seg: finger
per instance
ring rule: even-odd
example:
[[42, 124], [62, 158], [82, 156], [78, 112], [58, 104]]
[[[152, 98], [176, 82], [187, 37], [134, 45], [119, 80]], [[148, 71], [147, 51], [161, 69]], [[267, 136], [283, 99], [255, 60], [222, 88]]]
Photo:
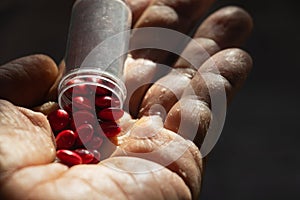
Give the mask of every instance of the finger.
[[133, 27], [134, 25], [140, 17], [149, 4], [150, 4], [151, 0], [127, 0], [129, 6], [132, 12], [132, 21]]
[[[150, 117], [144, 117], [135, 123], [128, 134], [119, 138], [119, 147], [116, 152], [112, 155], [113, 157], [122, 156], [132, 156], [150, 160], [168, 168], [170, 170], [179, 175], [190, 189], [193, 199], [197, 199], [201, 185], [201, 177], [203, 169], [201, 157], [198, 148], [193, 143], [186, 140], [176, 134], [175, 133], [163, 128], [163, 124], [162, 119], [158, 116], [152, 116]], [[156, 168], [155, 171], [159, 171], [160, 168]]]
[[187, 90], [182, 99], [173, 106], [167, 115], [164, 126], [168, 129], [183, 135], [184, 138], [192, 139], [195, 135], [195, 129], [196, 133], [195, 143], [199, 146], [201, 146], [211, 120], [212, 114], [210, 109], [211, 103], [210, 95], [214, 95], [216, 96], [221, 95], [225, 88], [228, 103], [236, 92], [243, 84], [252, 67], [252, 59], [247, 53], [239, 49], [227, 49], [215, 54], [211, 59], [206, 61], [191, 81], [190, 85], [192, 89], [191, 93]]
[[157, 27], [172, 28], [172, 29], [185, 32], [186, 31], [193, 26], [195, 22], [199, 19], [210, 6], [213, 2], [213, 0], [187, 0], [183, 1], [177, 0], [153, 0], [150, 4], [146, 9], [138, 21], [135, 27]]
[[178, 59], [174, 66], [174, 68], [188, 68], [196, 70], [208, 59], [213, 55], [219, 51], [220, 51], [220, 48], [216, 42], [212, 40], [211, 39], [198, 37], [199, 38], [194, 38], [186, 47], [179, 58]]
[[58, 71], [56, 65], [52, 59], [46, 56], [42, 55], [34, 55], [17, 59], [6, 64], [0, 67], [0, 98], [8, 100], [12, 102], [17, 105], [27, 107], [32, 107], [43, 103], [44, 99], [47, 95], [48, 91], [53, 84], [56, 79]]
[[152, 78], [154, 75], [157, 67], [155, 63], [149, 60], [141, 59], [136, 59], [136, 60], [129, 57], [126, 61], [125, 64], [124, 76], [124, 80], [127, 90], [127, 98], [124, 107], [125, 110], [129, 111], [132, 116], [135, 117], [137, 116], [139, 110], [140, 100], [143, 98], [144, 92], [148, 87], [149, 83], [151, 83]]
[[0, 141], [1, 145], [0, 166], [1, 175], [4, 176], [15, 170], [26, 166], [50, 163], [55, 159], [56, 152], [53, 137], [50, 126], [46, 118], [43, 114], [34, 112], [24, 108], [19, 108], [4, 100], [0, 100]]
[[171, 108], [180, 98], [184, 89], [189, 83], [191, 78], [189, 74], [184, 70], [172, 70], [169, 74], [155, 82], [149, 89], [143, 99], [139, 112], [139, 117], [146, 115], [160, 115], [164, 119], [166, 114]]
[[[153, 27], [157, 27], [170, 29], [184, 33], [188, 33], [193, 27], [195, 23], [204, 13], [210, 6], [214, 0], [189, 0], [183, 1], [175, 0], [153, 0], [150, 4], [146, 9], [137, 22], [133, 28]], [[161, 51], [153, 49], [151, 50], [145, 49], [132, 52], [133, 58], [142, 58], [149, 59], [155, 62], [162, 63], [166, 63], [170, 54], [169, 52]], [[140, 34], [139, 31], [135, 31], [132, 36], [131, 45], [135, 47], [145, 47], [149, 42], [153, 40], [153, 33], [144, 33]], [[185, 42], [183, 41], [169, 41], [174, 45], [174, 49], [177, 45], [178, 47], [178, 42]], [[159, 40], [159, 36], [155, 39]]]
[[215, 41], [221, 48], [236, 47], [240, 46], [250, 34], [252, 30], [253, 26], [253, 22], [251, 17], [246, 11], [241, 8], [233, 6], [229, 6], [221, 9], [217, 11], [208, 17], [201, 25], [198, 29], [195, 35], [197, 37], [202, 37], [211, 39]]
[[[228, 103], [232, 100], [233, 95], [235, 94], [237, 90], [241, 88], [245, 81], [252, 68], [252, 59], [248, 53], [240, 49], [234, 48], [224, 50], [216, 54], [210, 59], [206, 61], [192, 80], [191, 85], [197, 96], [204, 100], [208, 105], [210, 104], [208, 88], [214, 86], [208, 84], [217, 84], [221, 82], [224, 82]], [[204, 79], [202, 77], [204, 76], [212, 77], [211, 80], [207, 79], [207, 83], [203, 83]], [[212, 80], [216, 80], [215, 82]]]
[[182, 68], [191, 67], [197, 68], [203, 64], [209, 57], [217, 52], [221, 49], [229, 47], [239, 46], [246, 41], [252, 30], [253, 24], [251, 16], [244, 10], [238, 7], [231, 6], [220, 9], [209, 16], [200, 26], [197, 30], [194, 36], [195, 40], [199, 45], [193, 42], [190, 42], [183, 52], [181, 57], [179, 58], [174, 67], [177, 68]]

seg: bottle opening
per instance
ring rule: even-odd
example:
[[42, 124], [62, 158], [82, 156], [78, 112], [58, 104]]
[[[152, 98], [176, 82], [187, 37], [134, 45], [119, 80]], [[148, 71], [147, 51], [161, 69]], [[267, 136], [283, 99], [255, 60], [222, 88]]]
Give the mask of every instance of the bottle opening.
[[73, 103], [81, 104], [88, 107], [99, 106], [101, 107], [101, 104], [111, 104], [106, 106], [122, 108], [124, 101], [126, 97], [126, 88], [124, 84], [121, 80], [110, 74], [106, 72], [102, 72], [98, 70], [84, 68], [86, 69], [79, 69], [72, 71], [68, 74], [64, 76], [60, 83], [58, 90], [59, 95], [58, 100], [59, 106], [63, 109], [72, 106]]

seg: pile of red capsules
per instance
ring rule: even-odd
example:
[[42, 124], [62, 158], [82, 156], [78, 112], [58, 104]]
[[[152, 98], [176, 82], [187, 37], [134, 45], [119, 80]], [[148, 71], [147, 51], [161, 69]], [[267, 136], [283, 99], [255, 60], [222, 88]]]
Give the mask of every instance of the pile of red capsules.
[[[80, 79], [76, 79], [67, 84], [72, 84], [76, 83], [77, 85], [69, 89], [66, 94], [72, 99], [71, 104], [65, 106], [64, 109], [59, 109], [54, 111], [48, 115], [48, 119], [56, 138], [57, 152], [57, 157], [61, 163], [71, 166], [81, 164], [93, 164], [98, 163], [101, 159], [101, 153], [100, 149], [106, 138], [112, 138], [117, 136], [122, 131], [116, 121], [120, 119], [123, 116], [124, 112], [120, 107], [120, 102], [112, 93], [112, 92], [104, 87], [85, 84], [86, 80]], [[93, 80], [102, 85], [112, 84], [101, 80]]]

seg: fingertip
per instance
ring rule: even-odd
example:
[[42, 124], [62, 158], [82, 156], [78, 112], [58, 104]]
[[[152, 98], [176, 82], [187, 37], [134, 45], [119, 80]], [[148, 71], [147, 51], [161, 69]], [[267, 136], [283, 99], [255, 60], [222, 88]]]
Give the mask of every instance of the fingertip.
[[253, 22], [252, 18], [248, 12], [241, 8], [236, 6], [228, 6], [218, 10], [209, 16], [200, 26], [197, 31], [195, 35], [197, 37], [204, 37], [212, 39], [217, 42], [217, 43], [221, 48], [236, 47], [240, 46], [249, 36], [252, 31], [253, 27]]
[[174, 132], [180, 135], [184, 138], [189, 140], [194, 141], [197, 146], [200, 147], [203, 141], [209, 126], [210, 122], [212, 118], [211, 111], [206, 103], [197, 97], [193, 95], [189, 95], [184, 97], [173, 106], [169, 112], [164, 123], [165, 128]]
[[189, 43], [181, 54], [180, 58], [177, 61], [174, 66], [174, 68], [184, 68], [197, 69], [208, 59], [214, 54], [221, 50], [217, 43], [213, 40], [208, 38], [204, 38], [198, 37], [199, 38], [195, 38]]
[[164, 119], [166, 114], [171, 108], [180, 98], [184, 90], [188, 86], [191, 77], [190, 74], [187, 74], [188, 68], [187, 70], [183, 69], [175, 69], [168, 74], [157, 81], [152, 85], [146, 93], [142, 102], [139, 114], [140, 117], [144, 115], [158, 114]]
[[[228, 80], [233, 87], [234, 91], [240, 88], [246, 79], [252, 69], [253, 63], [251, 56], [245, 51], [241, 49], [237, 48], [230, 48], [219, 52], [212, 57], [212, 59], [216, 62], [219, 73]], [[200, 68], [200, 73], [212, 72], [215, 70], [208, 61]]]
[[126, 111], [127, 109], [133, 117], [136, 117], [139, 111], [140, 105], [145, 94], [150, 85], [157, 69], [157, 65], [153, 62], [149, 60], [145, 59], [136, 59], [128, 58], [125, 64], [124, 75], [125, 84], [127, 89], [127, 96], [124, 107]]

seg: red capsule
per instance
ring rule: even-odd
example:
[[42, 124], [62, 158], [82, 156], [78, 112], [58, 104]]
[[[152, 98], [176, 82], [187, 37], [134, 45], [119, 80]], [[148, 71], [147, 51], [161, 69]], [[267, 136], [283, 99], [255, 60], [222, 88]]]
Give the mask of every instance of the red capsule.
[[65, 131], [61, 131], [56, 137], [57, 150], [58, 149], [68, 149], [72, 148], [75, 143], [76, 137], [73, 131], [69, 130], [63, 130]]
[[92, 150], [93, 156], [94, 154], [94, 159], [89, 163], [94, 164], [95, 164], [99, 163], [101, 156], [100, 152], [97, 150]]
[[73, 101], [73, 105], [78, 109], [83, 110], [92, 110], [93, 107], [92, 104], [91, 100], [89, 98], [80, 96], [76, 96], [78, 97], [74, 97], [72, 103]]
[[66, 165], [71, 166], [75, 165], [82, 164], [82, 158], [76, 153], [72, 151], [68, 150], [58, 150], [56, 154], [57, 158], [59, 158], [60, 162]]
[[76, 126], [74, 121], [73, 119], [70, 123], [70, 129], [74, 131], [76, 131]]
[[75, 142], [74, 147], [79, 148], [83, 147], [83, 144], [76, 130], [74, 131], [75, 137]]
[[97, 115], [99, 119], [100, 119], [104, 121], [114, 121], [118, 120], [124, 115], [124, 111], [122, 109], [116, 108], [110, 107], [112, 108], [106, 108], [102, 110], [99, 111]]
[[95, 95], [96, 94], [96, 90], [97, 86], [95, 85], [88, 85], [89, 90], [90, 94], [94, 94]]
[[72, 105], [73, 104], [69, 104], [65, 106], [64, 105], [64, 110], [70, 114], [68, 115], [72, 115], [73, 110]]
[[105, 137], [105, 135], [102, 128], [101, 128], [100, 124], [102, 123], [104, 123], [99, 120], [99, 125], [96, 125], [95, 128], [95, 134], [101, 137]]
[[101, 128], [105, 136], [110, 137], [114, 137], [118, 135], [121, 131], [121, 128], [114, 122], [102, 122], [100, 125]]
[[84, 79], [88, 82], [96, 83], [100, 83], [101, 81], [101, 79], [94, 77], [88, 77]]
[[76, 95], [87, 95], [89, 92], [88, 88], [86, 84], [79, 84], [81, 85], [77, 85], [73, 87], [73, 94]]
[[69, 115], [65, 110], [59, 109], [52, 112], [48, 115], [48, 119], [50, 124], [53, 131], [59, 131], [64, 129], [69, 125], [70, 121]]
[[105, 80], [101, 79], [103, 78], [87, 77], [89, 78], [84, 79], [89, 82], [101, 84], [106, 86], [110, 88], [113, 88], [114, 86], [114, 84], [109, 81]]
[[74, 125], [75, 126], [71, 128], [75, 128], [78, 127], [83, 124], [88, 124], [95, 125], [97, 122], [96, 116], [95, 116], [90, 112], [85, 110], [82, 110], [74, 112], [73, 117]]
[[114, 88], [115, 86], [112, 82], [105, 80], [101, 80], [101, 84], [105, 85], [110, 88]]
[[100, 160], [101, 155], [100, 152], [97, 150], [92, 150], [92, 152], [94, 156], [94, 158], [98, 160], [99, 162]]
[[84, 80], [77, 78], [78, 79], [73, 79], [69, 81], [66, 85], [69, 86], [76, 84], [79, 84], [84, 82]]
[[100, 148], [103, 142], [103, 139], [100, 137], [96, 136], [95, 135], [87, 145], [86, 144], [87, 149], [92, 150], [96, 150]]
[[[101, 96], [107, 95], [111, 95], [112, 93], [109, 89], [99, 86], [93, 85], [89, 85], [89, 92], [90, 90], [91, 94], [95, 94]], [[98, 82], [101, 83], [101, 80]]]
[[99, 86], [97, 86], [96, 90], [96, 94], [99, 95], [103, 96], [106, 95], [110, 95], [111, 93], [111, 91], [103, 87]]
[[82, 142], [84, 144], [85, 144], [91, 140], [93, 136], [94, 133], [94, 129], [92, 125], [88, 124], [83, 124], [77, 128], [76, 133], [78, 134], [79, 138]]
[[95, 105], [99, 108], [117, 107], [121, 106], [119, 101], [116, 97], [106, 96], [96, 96], [95, 101]]
[[[76, 95], [84, 95], [88, 94], [88, 90], [86, 85], [84, 84], [84, 80], [80, 79], [72, 79], [74, 80], [70, 80], [67, 84], [67, 86], [69, 86], [74, 85], [76, 86], [70, 88], [67, 92], [67, 95], [71, 97], [73, 94], [74, 93]], [[75, 85], [75, 84], [76, 84], [78, 85]]]
[[97, 164], [101, 161], [94, 158], [89, 164]]
[[86, 149], [76, 149], [75, 152], [81, 157], [83, 165], [84, 164], [88, 164], [92, 162], [94, 158], [94, 154], [88, 150]]

